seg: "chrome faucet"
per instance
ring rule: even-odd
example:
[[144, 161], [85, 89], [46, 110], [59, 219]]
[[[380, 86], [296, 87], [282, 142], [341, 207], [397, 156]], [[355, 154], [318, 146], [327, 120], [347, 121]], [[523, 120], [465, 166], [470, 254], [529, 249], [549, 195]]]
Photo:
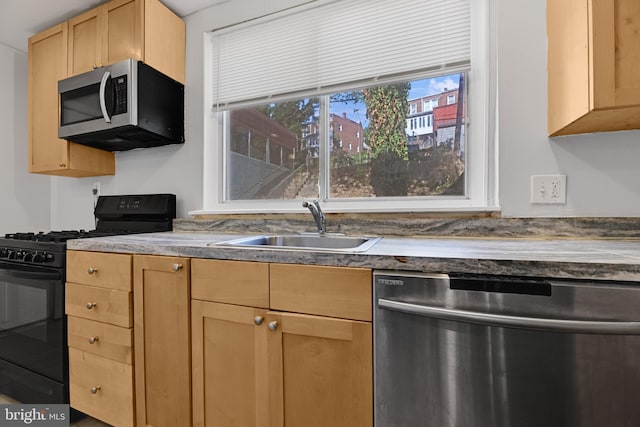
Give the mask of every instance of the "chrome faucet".
[[302, 204], [302, 206], [308, 208], [313, 216], [315, 222], [318, 229], [318, 233], [322, 235], [326, 233], [326, 219], [322, 211], [318, 200], [311, 201], [313, 202], [305, 201]]

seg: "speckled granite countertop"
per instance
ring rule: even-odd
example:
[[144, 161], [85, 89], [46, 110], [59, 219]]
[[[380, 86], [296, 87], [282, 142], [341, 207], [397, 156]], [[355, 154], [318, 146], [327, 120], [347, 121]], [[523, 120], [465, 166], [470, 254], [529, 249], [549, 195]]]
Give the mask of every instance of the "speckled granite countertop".
[[340, 253], [258, 248], [236, 248], [222, 247], [216, 244], [224, 241], [245, 236], [241, 234], [219, 234], [207, 232], [166, 232], [72, 240], [67, 242], [68, 249], [77, 250], [147, 254], [201, 258], [337, 266], [364, 267], [378, 269], [435, 272], [454, 272], [555, 277], [564, 278], [640, 281], [640, 239], [627, 240], [553, 239], [432, 238], [426, 237], [385, 237], [365, 253]]

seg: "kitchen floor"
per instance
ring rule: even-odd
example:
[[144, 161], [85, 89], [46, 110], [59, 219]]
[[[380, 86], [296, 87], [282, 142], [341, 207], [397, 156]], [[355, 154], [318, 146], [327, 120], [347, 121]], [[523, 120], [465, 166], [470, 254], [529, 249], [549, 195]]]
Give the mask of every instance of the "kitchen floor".
[[[70, 427], [109, 427], [111, 426], [88, 416], [76, 422], [71, 423]], [[5, 395], [0, 394], [0, 404], [10, 404], [19, 403]]]

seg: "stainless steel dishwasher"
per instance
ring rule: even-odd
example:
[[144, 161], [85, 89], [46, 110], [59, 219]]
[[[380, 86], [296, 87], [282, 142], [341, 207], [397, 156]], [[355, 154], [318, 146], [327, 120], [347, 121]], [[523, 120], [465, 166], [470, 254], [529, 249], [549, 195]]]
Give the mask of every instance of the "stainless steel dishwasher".
[[412, 274], [376, 271], [374, 275], [374, 426], [379, 427], [618, 427], [640, 425], [640, 286], [630, 283], [533, 279], [519, 277]]

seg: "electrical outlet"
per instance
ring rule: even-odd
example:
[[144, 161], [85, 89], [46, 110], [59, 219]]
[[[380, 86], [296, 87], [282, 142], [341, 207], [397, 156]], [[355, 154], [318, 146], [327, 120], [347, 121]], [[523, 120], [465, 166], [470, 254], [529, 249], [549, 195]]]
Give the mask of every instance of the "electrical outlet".
[[100, 183], [99, 181], [95, 181], [92, 188], [92, 194], [97, 197], [98, 196], [100, 195]]
[[566, 204], [566, 175], [533, 175], [531, 178], [531, 204]]

